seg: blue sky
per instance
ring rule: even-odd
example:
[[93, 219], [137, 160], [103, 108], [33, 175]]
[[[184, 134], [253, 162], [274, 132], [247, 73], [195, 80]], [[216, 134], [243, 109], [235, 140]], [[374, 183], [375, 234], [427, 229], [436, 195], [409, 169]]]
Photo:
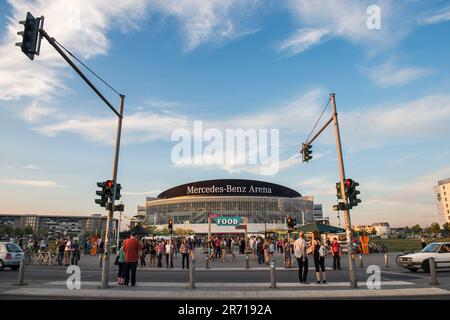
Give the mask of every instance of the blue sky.
[[[334, 184], [338, 181], [337, 160], [331, 126], [314, 145], [314, 160], [304, 165], [299, 158], [298, 150], [326, 103], [330, 92], [335, 92], [340, 119], [347, 176], [359, 181], [362, 203], [352, 214], [353, 223], [364, 224], [387, 220], [393, 225], [430, 224], [438, 219], [432, 187], [440, 180], [450, 177], [449, 107], [450, 71], [450, 30], [450, 7], [447, 1], [256, 1], [207, 1], [118, 0], [113, 8], [104, 0], [27, 1], [17, 0], [0, 3], [0, 112], [2, 139], [0, 146], [0, 175], [1, 213], [91, 214], [101, 212], [94, 203], [96, 182], [110, 178], [115, 132], [115, 120], [111, 112], [72, 71], [44, 40], [40, 55], [30, 62], [15, 45], [20, 27], [17, 22], [29, 10], [35, 15], [45, 15], [45, 30], [80, 57], [126, 96], [124, 127], [119, 172], [127, 214], [131, 216], [144, 199], [174, 185], [202, 179], [227, 178], [249, 178], [279, 183], [314, 196], [316, 202], [324, 204], [325, 215], [336, 221], [336, 214], [330, 209], [335, 201]], [[207, 127], [221, 130], [238, 128], [279, 129], [281, 167], [277, 175], [261, 176], [256, 166], [178, 166], [171, 161], [171, 151], [177, 142], [171, 141], [171, 133], [178, 128], [192, 129], [194, 120], [201, 120]], [[369, 30], [366, 25], [369, 5], [377, 5], [381, 10], [381, 29]], [[99, 83], [104, 93], [118, 106], [119, 98]], [[331, 116], [329, 109], [323, 120]]]

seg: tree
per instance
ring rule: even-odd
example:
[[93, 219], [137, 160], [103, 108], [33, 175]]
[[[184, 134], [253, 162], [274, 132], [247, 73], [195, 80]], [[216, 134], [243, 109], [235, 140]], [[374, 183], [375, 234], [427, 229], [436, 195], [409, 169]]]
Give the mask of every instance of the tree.
[[180, 236], [184, 236], [189, 235], [194, 233], [194, 230], [190, 229], [178, 228], [174, 230], [174, 235]]
[[26, 226], [23, 231], [24, 231], [24, 235], [30, 235], [34, 234], [34, 229], [30, 226]]
[[435, 222], [436, 223], [432, 223], [430, 227], [430, 231], [434, 234], [440, 233], [441, 228], [440, 227], [439, 223]]
[[442, 228], [449, 233], [450, 231], [450, 223], [448, 222], [447, 222], [443, 224]]
[[422, 232], [422, 229], [419, 224], [415, 224], [417, 225], [411, 227], [411, 228], [413, 232], [413, 233], [418, 234]]

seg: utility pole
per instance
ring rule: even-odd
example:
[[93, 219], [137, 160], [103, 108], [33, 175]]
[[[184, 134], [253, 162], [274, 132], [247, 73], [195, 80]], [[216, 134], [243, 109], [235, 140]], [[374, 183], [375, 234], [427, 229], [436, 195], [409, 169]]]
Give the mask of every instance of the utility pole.
[[[341, 192], [344, 199], [344, 203], [348, 203], [344, 185], [345, 179], [345, 173], [343, 159], [342, 150], [339, 127], [338, 118], [335, 100], [335, 95], [333, 92], [330, 96], [332, 108], [333, 118], [333, 122], [335, 129], [336, 146], [338, 158], [339, 171], [340, 175], [340, 180]], [[349, 271], [350, 283], [351, 287], [357, 288], [356, 267], [355, 262], [353, 258], [353, 254], [352, 241], [353, 238], [351, 226], [351, 222], [349, 209], [346, 207], [344, 210], [344, 219], [346, 232], [346, 236], [348, 248]]]

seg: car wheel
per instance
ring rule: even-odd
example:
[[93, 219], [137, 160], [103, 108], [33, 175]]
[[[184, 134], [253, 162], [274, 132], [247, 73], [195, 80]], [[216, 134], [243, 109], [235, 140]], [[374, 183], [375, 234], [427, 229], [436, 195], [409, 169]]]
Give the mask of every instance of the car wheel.
[[2, 260], [0, 260], [0, 271], [3, 271], [4, 267], [4, 264]]
[[413, 272], [417, 272], [418, 269], [416, 268], [408, 268], [409, 271]]
[[13, 270], [18, 270], [20, 266], [14, 265], [16, 266], [14, 266], [9, 267]]
[[430, 271], [429, 261], [427, 260], [423, 262], [422, 265], [422, 269], [423, 269], [425, 273], [429, 273]]

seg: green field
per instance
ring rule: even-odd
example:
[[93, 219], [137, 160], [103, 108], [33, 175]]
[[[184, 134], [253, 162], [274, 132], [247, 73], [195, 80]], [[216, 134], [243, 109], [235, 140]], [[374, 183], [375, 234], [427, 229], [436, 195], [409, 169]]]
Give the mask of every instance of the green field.
[[[382, 243], [388, 248], [388, 252], [400, 252], [404, 250], [411, 250], [413, 249], [417, 251], [421, 249], [421, 245], [420, 240], [421, 239], [415, 238], [411, 239], [372, 239], [370, 240], [379, 245]], [[438, 242], [445, 241], [450, 241], [450, 238], [440, 238], [435, 240]], [[428, 244], [429, 243], [433, 241], [430, 239], [426, 239]]]

